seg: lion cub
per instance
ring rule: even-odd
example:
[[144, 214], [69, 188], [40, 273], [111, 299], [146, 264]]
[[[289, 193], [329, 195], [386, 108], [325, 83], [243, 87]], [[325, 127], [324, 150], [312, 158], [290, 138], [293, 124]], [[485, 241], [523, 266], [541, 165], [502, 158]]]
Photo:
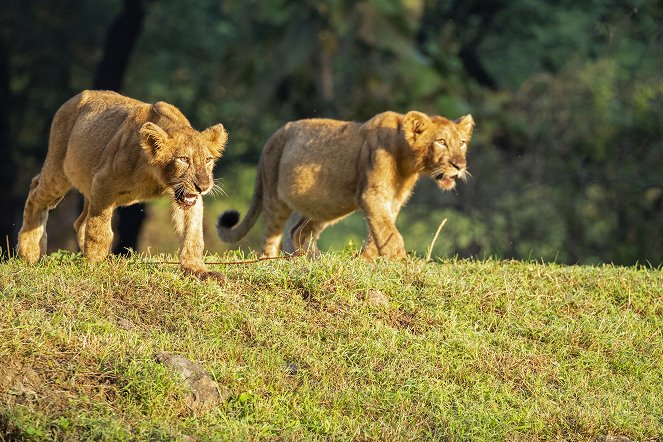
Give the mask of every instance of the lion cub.
[[24, 210], [22, 227], [19, 234], [18, 254], [30, 263], [36, 262], [46, 251], [47, 236], [45, 229], [49, 210], [55, 207], [71, 187], [78, 190], [84, 195], [84, 209], [74, 225], [80, 248], [88, 260], [97, 261], [104, 259], [109, 253], [112, 240], [111, 218], [115, 207], [129, 205], [165, 194], [172, 198], [172, 215], [175, 227], [180, 239], [180, 264], [184, 271], [202, 278], [222, 278], [221, 274], [207, 271], [203, 258], [203, 205], [202, 196], [211, 190], [214, 184], [212, 169], [225, 148], [227, 134], [222, 125], [218, 124], [200, 132], [192, 128], [188, 120], [176, 107], [164, 102], [149, 104], [109, 91], [84, 91], [63, 104], [54, 116], [50, 132], [48, 153], [41, 171], [32, 181]]
[[265, 145], [260, 159], [253, 198], [247, 214], [240, 225], [233, 227], [240, 220], [238, 211], [226, 211], [220, 216], [217, 231], [223, 241], [233, 243], [241, 239], [253, 226], [260, 212], [264, 208], [266, 229], [261, 254], [267, 257], [277, 256], [287, 218], [295, 211], [294, 223], [288, 233], [296, 252], [317, 253], [316, 242], [322, 230], [360, 208], [365, 212], [370, 232], [362, 253], [368, 258], [379, 256], [398, 258], [405, 257], [404, 242], [395, 224], [398, 213], [411, 194], [415, 184], [421, 174], [432, 177], [442, 190], [454, 189], [457, 179], [465, 180], [467, 175], [466, 160], [467, 148], [473, 133], [474, 121], [470, 114], [454, 121], [413, 111], [404, 115], [392, 112], [381, 113], [364, 123], [349, 122], [326, 119], [308, 119], [288, 123], [272, 135]]

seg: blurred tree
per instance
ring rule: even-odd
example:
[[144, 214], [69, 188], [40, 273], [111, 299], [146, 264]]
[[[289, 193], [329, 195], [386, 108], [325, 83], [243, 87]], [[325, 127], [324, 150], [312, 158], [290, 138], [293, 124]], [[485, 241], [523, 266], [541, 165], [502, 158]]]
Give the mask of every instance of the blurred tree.
[[[146, 13], [149, 0], [124, 0], [122, 10], [110, 27], [105, 42], [103, 56], [97, 68], [92, 89], [114, 90], [118, 92], [122, 91], [125, 76], [131, 55], [141, 31]], [[145, 218], [145, 203], [142, 203], [119, 208], [115, 211], [117, 236], [112, 253], [124, 253], [128, 250], [137, 250], [138, 236]]]
[[[230, 144], [216, 172], [226, 178], [228, 199], [218, 204], [243, 206], [250, 198], [256, 161], [266, 138], [287, 120], [315, 116], [362, 120], [387, 109], [403, 112], [413, 109], [453, 117], [472, 112], [478, 124], [470, 149], [469, 166], [475, 178], [451, 193], [440, 193], [433, 184], [423, 179], [399, 220], [408, 248], [425, 251], [442, 216], [450, 218], [437, 244], [444, 255], [557, 259], [561, 262], [663, 262], [659, 231], [663, 230], [661, 172], [663, 136], [657, 114], [662, 98], [663, 47], [662, 32], [663, 3], [644, 0], [591, 0], [587, 2], [530, 0], [488, 2], [425, 0], [346, 0], [290, 2], [286, 0], [198, 0], [194, 6], [174, 0], [152, 2], [126, 73], [124, 93], [147, 101], [166, 100], [178, 105], [197, 128], [220, 121], [230, 130]], [[1, 19], [12, 16], [28, 34], [0, 28], [8, 36], [11, 107], [10, 118], [13, 153], [22, 165], [17, 171], [20, 192], [27, 192], [27, 182], [43, 154], [51, 114], [66, 97], [93, 84], [92, 72], [110, 72], [116, 64], [101, 65], [106, 51], [98, 45], [115, 14], [98, 14], [99, 4], [73, 1], [11, 0]], [[326, 244], [343, 245], [346, 238], [359, 238], [363, 223], [359, 216], [328, 231]], [[119, 12], [130, 4], [117, 0], [104, 0], [104, 10]], [[256, 229], [246, 244], [255, 244], [261, 232]], [[211, 203], [207, 212], [221, 209]]]
[[[489, 2], [472, 0], [457, 1], [425, 0], [419, 28], [416, 35], [417, 44], [422, 52], [432, 59], [438, 71], [446, 75], [454, 71], [454, 61], [460, 61], [465, 72], [481, 85], [494, 90], [497, 86], [494, 79], [484, 66], [483, 61], [477, 51], [483, 39], [489, 36], [485, 31], [490, 25], [497, 13], [503, 6], [502, 1], [493, 1]], [[456, 55], [458, 59], [449, 56]]]
[[16, 215], [19, 204], [17, 200], [15, 188], [17, 175], [16, 164], [14, 158], [14, 154], [11, 144], [10, 107], [10, 76], [9, 53], [7, 45], [5, 32], [0, 31], [0, 158], [4, 159], [0, 163], [0, 189], [4, 189], [0, 193], [0, 205], [3, 209], [0, 213], [0, 237], [3, 241], [0, 245], [0, 250], [6, 249], [6, 253], [0, 253], [0, 259], [8, 255], [14, 246], [14, 240], [16, 233]]

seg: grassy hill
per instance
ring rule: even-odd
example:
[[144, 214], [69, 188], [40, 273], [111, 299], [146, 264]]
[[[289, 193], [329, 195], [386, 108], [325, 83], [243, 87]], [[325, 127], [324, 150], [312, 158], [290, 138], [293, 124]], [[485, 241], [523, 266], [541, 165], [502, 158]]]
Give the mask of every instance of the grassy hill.
[[[586, 440], [611, 435], [643, 440], [663, 439], [663, 271], [643, 268], [559, 266], [525, 262], [471, 261], [368, 263], [352, 258], [350, 253], [331, 253], [314, 262], [299, 259], [215, 267], [227, 273], [228, 283], [220, 286], [181, 276], [176, 267], [138, 256], [92, 265], [72, 254], [56, 254], [34, 267], [13, 259], [0, 264], [0, 439], [55, 440], [116, 440], [321, 439], [344, 440]], [[200, 363], [218, 384], [223, 397], [220, 405], [203, 411], [188, 406], [188, 391], [154, 356], [164, 350]], [[229, 254], [207, 260], [234, 260], [239, 256]]]

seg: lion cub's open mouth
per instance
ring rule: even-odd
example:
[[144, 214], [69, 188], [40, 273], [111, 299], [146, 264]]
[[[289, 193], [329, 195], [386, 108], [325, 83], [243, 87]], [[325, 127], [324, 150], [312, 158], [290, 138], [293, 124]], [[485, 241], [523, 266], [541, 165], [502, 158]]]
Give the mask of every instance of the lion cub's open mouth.
[[198, 196], [197, 194], [187, 193], [186, 194], [182, 193], [183, 194], [176, 196], [176, 201], [181, 205], [186, 207], [190, 207], [196, 204]]
[[455, 177], [450, 177], [445, 175], [444, 173], [440, 173], [434, 177], [434, 179], [442, 189], [448, 190], [453, 189], [455, 186]]

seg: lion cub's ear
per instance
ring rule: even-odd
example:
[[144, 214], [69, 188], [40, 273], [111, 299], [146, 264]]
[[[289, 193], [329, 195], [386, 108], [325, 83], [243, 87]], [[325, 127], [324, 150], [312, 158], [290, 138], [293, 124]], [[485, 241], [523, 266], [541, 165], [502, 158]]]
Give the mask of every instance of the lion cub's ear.
[[151, 122], [145, 122], [140, 130], [140, 144], [150, 162], [154, 160], [157, 157], [169, 138], [168, 134], [159, 126]]
[[432, 123], [429, 117], [423, 113], [415, 111], [410, 111], [404, 116], [403, 123], [404, 133], [406, 140], [410, 145], [414, 145], [421, 135], [430, 127]]
[[455, 120], [456, 125], [457, 125], [459, 130], [463, 133], [466, 143], [470, 143], [469, 142], [472, 136], [474, 127], [475, 127], [475, 123], [473, 118], [471, 114], [468, 114]]
[[215, 157], [220, 157], [224, 149], [228, 139], [228, 134], [223, 125], [221, 124], [217, 124], [210, 127], [203, 131], [202, 134], [211, 144], [210, 149]]

